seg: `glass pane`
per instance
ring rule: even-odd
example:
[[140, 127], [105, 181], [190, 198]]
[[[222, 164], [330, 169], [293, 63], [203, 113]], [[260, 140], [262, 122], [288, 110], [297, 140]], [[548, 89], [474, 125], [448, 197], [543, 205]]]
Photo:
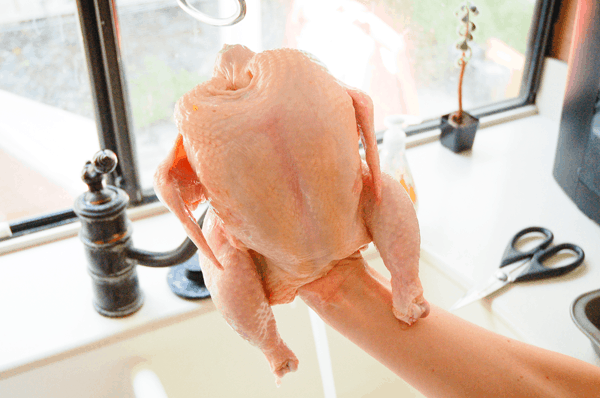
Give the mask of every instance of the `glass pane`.
[[12, 221], [71, 208], [76, 197], [86, 189], [80, 178], [80, 172], [86, 160], [90, 158], [99, 147], [93, 112], [93, 105], [74, 0], [13, 0], [0, 3], [0, 102], [0, 221]]
[[[224, 44], [244, 44], [256, 52], [279, 47], [293, 47], [312, 52], [327, 65], [332, 74], [345, 83], [368, 92], [375, 103], [375, 126], [377, 131], [383, 130], [383, 117], [394, 114], [418, 115], [423, 119], [435, 118], [458, 109], [457, 92], [459, 72], [456, 62], [460, 54], [456, 48], [460, 20], [454, 15], [462, 2], [442, 0], [247, 0], [247, 17], [234, 27], [219, 28], [206, 25], [193, 19], [177, 7], [175, 1], [157, 1], [132, 4], [132, 0], [117, 0], [122, 37], [122, 49], [138, 147], [143, 186], [150, 187], [157, 163], [164, 158], [176, 136], [172, 115], [174, 103], [182, 94], [210, 77], [216, 54]], [[518, 96], [525, 58], [526, 43], [534, 7], [534, 0], [481, 0], [476, 3], [480, 14], [472, 19], [476, 26], [471, 45], [472, 57], [466, 68], [463, 89], [463, 103], [466, 110]], [[232, 14], [234, 0], [192, 1], [199, 10], [213, 16], [228, 16]]]

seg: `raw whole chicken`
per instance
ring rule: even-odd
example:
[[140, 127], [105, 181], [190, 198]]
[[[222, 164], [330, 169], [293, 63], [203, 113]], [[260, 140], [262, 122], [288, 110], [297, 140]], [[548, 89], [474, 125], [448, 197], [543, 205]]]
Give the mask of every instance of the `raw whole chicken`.
[[[414, 207], [400, 184], [380, 171], [371, 100], [364, 92], [345, 86], [334, 78], [320, 62], [305, 52], [287, 48], [256, 53], [240, 45], [225, 45], [218, 55], [212, 78], [184, 95], [175, 106], [175, 119], [179, 133], [174, 146], [155, 174], [155, 190], [163, 202], [176, 216], [201, 253], [201, 264], [207, 286], [218, 309], [236, 332], [262, 350], [278, 380], [288, 372], [297, 370], [298, 360], [279, 335], [271, 305], [291, 302], [304, 286], [324, 277], [335, 267], [344, 267], [363, 260], [360, 251], [373, 241], [391, 275], [394, 316], [409, 325], [430, 312], [418, 276], [420, 238]], [[192, 211], [206, 199], [211, 205], [202, 229], [196, 223]], [[359, 157], [359, 138], [364, 143], [366, 163]]]

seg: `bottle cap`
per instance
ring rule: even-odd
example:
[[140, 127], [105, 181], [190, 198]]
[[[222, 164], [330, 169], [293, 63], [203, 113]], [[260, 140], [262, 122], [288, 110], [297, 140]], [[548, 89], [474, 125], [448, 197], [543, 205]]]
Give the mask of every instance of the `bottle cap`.
[[399, 147], [404, 148], [406, 139], [406, 134], [404, 130], [407, 127], [414, 124], [420, 123], [421, 119], [419, 117], [410, 115], [389, 115], [384, 120], [384, 124], [387, 128], [384, 134], [383, 141], [384, 145], [387, 146]]
[[406, 138], [406, 134], [401, 127], [395, 127], [389, 128], [384, 132], [383, 141], [383, 145], [388, 148], [396, 148], [403, 149], [405, 145]]
[[422, 122], [422, 118], [412, 115], [405, 115], [400, 114], [396, 115], [392, 115], [385, 117], [384, 121], [384, 125], [389, 129], [398, 127], [404, 129], [411, 125], [418, 124]]

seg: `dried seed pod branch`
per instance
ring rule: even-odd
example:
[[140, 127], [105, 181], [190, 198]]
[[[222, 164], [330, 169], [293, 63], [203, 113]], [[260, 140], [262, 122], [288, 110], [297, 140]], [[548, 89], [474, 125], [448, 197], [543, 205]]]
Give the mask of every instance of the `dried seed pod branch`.
[[461, 68], [458, 89], [458, 96], [459, 108], [458, 112], [453, 115], [453, 120], [458, 124], [462, 123], [463, 114], [462, 99], [462, 87], [465, 68], [472, 55], [472, 51], [468, 43], [468, 42], [473, 40], [472, 32], [476, 30], [476, 25], [471, 20], [472, 16], [476, 16], [479, 12], [476, 6], [469, 2], [465, 2], [456, 13], [461, 22], [457, 32], [461, 39], [457, 42], [456, 47], [462, 53], [460, 57], [457, 61], [457, 66]]

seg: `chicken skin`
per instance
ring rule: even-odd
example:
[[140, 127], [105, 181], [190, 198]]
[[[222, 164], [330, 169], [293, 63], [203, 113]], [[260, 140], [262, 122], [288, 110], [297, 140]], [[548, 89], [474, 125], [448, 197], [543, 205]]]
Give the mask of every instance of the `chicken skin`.
[[[298, 369], [298, 359], [279, 335], [271, 306], [292, 301], [302, 287], [325, 277], [334, 267], [343, 267], [363, 262], [360, 250], [373, 241], [391, 275], [394, 316], [409, 325], [430, 312], [418, 275], [420, 237], [415, 211], [409, 198], [399, 183], [380, 171], [374, 128], [372, 100], [366, 94], [338, 82], [316, 58], [299, 50], [281, 49], [256, 53], [240, 45], [226, 45], [218, 55], [212, 78], [185, 94], [176, 105], [175, 118], [179, 134], [173, 148], [155, 174], [155, 190], [163, 202], [181, 222], [186, 232], [199, 249], [205, 281], [218, 310], [237, 333], [262, 350], [278, 380], [286, 373]], [[209, 201], [211, 206], [201, 230], [191, 213], [202, 201]], [[359, 156], [359, 139], [364, 143], [366, 163]]]

